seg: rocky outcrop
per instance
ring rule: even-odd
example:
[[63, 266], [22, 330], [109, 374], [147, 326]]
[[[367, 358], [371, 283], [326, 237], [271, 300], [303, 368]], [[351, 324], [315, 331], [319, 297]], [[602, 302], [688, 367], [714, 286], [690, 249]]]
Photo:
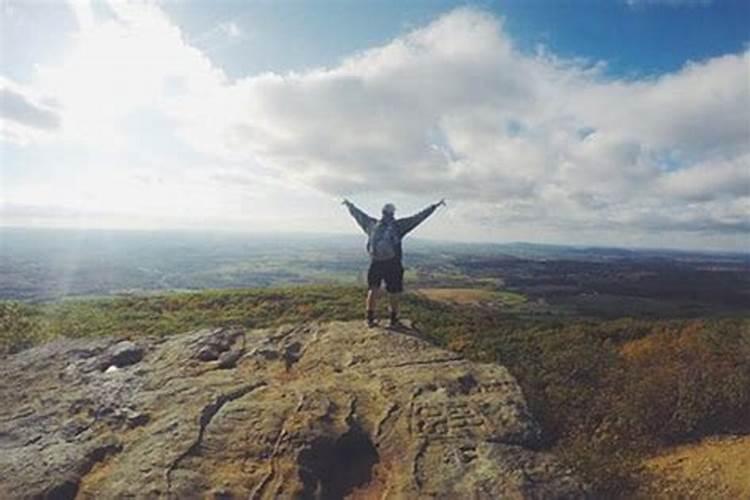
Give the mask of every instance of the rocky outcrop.
[[583, 486], [549, 454], [533, 450], [539, 434], [517, 383], [503, 366], [471, 363], [454, 353], [436, 348], [408, 331], [394, 332], [353, 322], [288, 326], [273, 330], [208, 329], [169, 337], [119, 342], [113, 339], [59, 340], [3, 359], [0, 373], [0, 498], [109, 498], [323, 498], [585, 498]]

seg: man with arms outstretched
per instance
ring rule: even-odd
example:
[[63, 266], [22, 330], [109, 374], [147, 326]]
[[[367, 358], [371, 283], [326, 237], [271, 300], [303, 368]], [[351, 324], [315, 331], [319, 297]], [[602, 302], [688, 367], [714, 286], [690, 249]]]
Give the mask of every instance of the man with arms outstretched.
[[348, 207], [350, 213], [362, 229], [368, 236], [367, 248], [371, 261], [368, 272], [368, 291], [366, 301], [366, 310], [367, 324], [371, 327], [376, 325], [375, 312], [377, 294], [383, 281], [389, 294], [390, 304], [390, 326], [399, 326], [399, 294], [403, 291], [402, 238], [428, 217], [440, 206], [445, 204], [444, 200], [429, 206], [420, 212], [410, 217], [399, 219], [395, 219], [395, 206], [391, 203], [386, 204], [382, 210], [382, 217], [378, 220], [368, 215], [346, 199], [341, 203]]

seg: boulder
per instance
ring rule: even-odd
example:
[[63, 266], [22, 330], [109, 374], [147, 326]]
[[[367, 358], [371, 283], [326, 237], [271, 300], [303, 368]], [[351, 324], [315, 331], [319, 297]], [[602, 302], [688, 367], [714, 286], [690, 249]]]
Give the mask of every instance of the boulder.
[[137, 363], [142, 360], [144, 353], [144, 349], [133, 342], [125, 340], [114, 345], [109, 349], [109, 355], [105, 363], [110, 366], [114, 366], [119, 368]]
[[[165, 338], [138, 339], [139, 357], [132, 346], [110, 340], [61, 340], [7, 357], [0, 372], [0, 498], [197, 498], [394, 498], [586, 498], [587, 488], [549, 453], [537, 450], [539, 432], [517, 383], [504, 366], [472, 363], [457, 354], [435, 347], [414, 333], [366, 327], [359, 322], [334, 322], [249, 331], [203, 330]], [[89, 369], [92, 362], [105, 363], [124, 351], [132, 354], [117, 359], [133, 362], [110, 363], [120, 369], [107, 372]], [[225, 353], [224, 361], [203, 360], [199, 353], [209, 345], [220, 356]]]

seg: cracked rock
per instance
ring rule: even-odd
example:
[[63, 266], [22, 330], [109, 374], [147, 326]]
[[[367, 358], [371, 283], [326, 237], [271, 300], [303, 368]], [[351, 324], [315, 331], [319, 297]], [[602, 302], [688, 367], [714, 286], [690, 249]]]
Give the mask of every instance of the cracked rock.
[[[165, 338], [141, 338], [112, 345], [112, 339], [74, 339], [57, 341], [4, 358], [0, 374], [0, 499], [197, 498], [475, 498], [586, 499], [588, 489], [550, 454], [537, 451], [539, 432], [516, 381], [502, 365], [473, 363], [411, 335], [366, 327], [359, 322], [335, 322], [323, 324], [301, 324], [266, 330], [244, 332], [230, 329], [201, 330]], [[120, 368], [109, 373], [89, 370], [91, 363], [103, 360]], [[220, 361], [209, 366], [196, 360]], [[137, 362], [138, 369], [125, 368]]]
[[243, 332], [239, 330], [221, 328], [212, 331], [197, 341], [197, 351], [194, 358], [204, 362], [214, 361], [220, 358], [221, 355], [231, 349], [235, 339]]

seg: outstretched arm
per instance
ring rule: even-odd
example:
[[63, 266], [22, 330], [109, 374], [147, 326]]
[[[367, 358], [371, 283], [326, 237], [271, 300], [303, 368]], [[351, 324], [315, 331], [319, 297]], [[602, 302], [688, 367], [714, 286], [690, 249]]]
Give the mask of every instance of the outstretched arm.
[[348, 208], [350, 213], [357, 223], [366, 234], [368, 234], [371, 226], [376, 223], [376, 219], [371, 217], [361, 210], [348, 200], [344, 199], [342, 203]]
[[439, 202], [431, 205], [415, 215], [405, 218], [397, 220], [397, 224], [399, 228], [400, 236], [403, 237], [415, 228], [435, 211], [439, 206], [444, 205], [446, 201], [442, 200]]

